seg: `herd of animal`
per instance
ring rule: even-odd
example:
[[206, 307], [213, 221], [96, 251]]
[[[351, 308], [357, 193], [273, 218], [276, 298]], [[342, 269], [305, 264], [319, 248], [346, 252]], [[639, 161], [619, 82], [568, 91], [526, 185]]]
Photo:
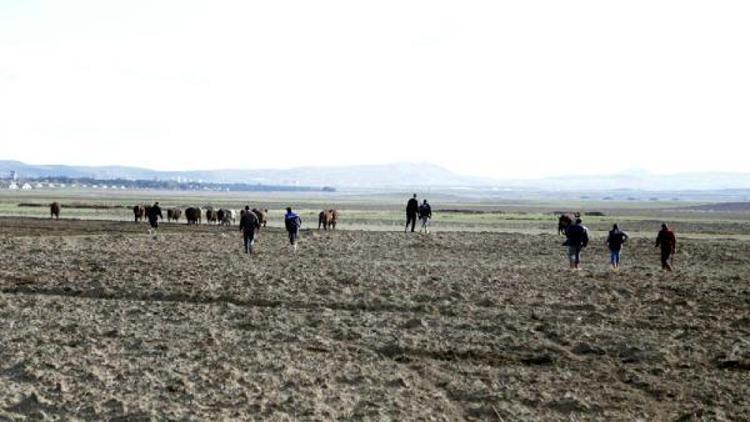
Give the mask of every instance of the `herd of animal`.
[[[201, 224], [204, 220], [209, 224], [215, 224], [228, 226], [236, 223], [239, 216], [241, 216], [244, 210], [238, 211], [233, 209], [221, 208], [216, 208], [209, 206], [204, 208], [196, 207], [189, 207], [184, 210], [185, 219], [188, 225], [197, 224]], [[149, 213], [151, 205], [135, 205], [133, 208], [134, 221], [138, 222], [144, 219]], [[167, 208], [167, 222], [177, 222], [183, 217], [183, 209], [176, 207]], [[267, 223], [267, 219], [268, 209], [260, 209], [254, 208], [250, 211], [256, 215], [261, 226], [265, 227]]]
[[[177, 207], [171, 207], [166, 209], [168, 222], [178, 222], [184, 215], [187, 225], [200, 224], [204, 221], [209, 224], [215, 224], [228, 226], [235, 224], [244, 211], [224, 208], [216, 208], [208, 206], [206, 207], [189, 207], [184, 209]], [[318, 217], [318, 229], [335, 230], [339, 213], [336, 209], [327, 209], [320, 212]], [[144, 221], [149, 214], [152, 205], [139, 204], [132, 207], [134, 222]], [[268, 219], [268, 209], [262, 209], [254, 208], [250, 210], [256, 215], [261, 226], [266, 227]], [[61, 207], [60, 203], [54, 202], [50, 204], [50, 214], [51, 218], [59, 219]]]

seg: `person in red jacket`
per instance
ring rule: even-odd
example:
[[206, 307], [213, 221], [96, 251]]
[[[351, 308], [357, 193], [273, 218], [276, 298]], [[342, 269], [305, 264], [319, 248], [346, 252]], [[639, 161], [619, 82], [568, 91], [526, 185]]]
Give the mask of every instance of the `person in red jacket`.
[[662, 227], [658, 234], [656, 241], [656, 247], [659, 247], [661, 251], [661, 259], [662, 269], [668, 271], [672, 271], [671, 259], [676, 251], [676, 239], [674, 233], [668, 228], [667, 224], [662, 224]]

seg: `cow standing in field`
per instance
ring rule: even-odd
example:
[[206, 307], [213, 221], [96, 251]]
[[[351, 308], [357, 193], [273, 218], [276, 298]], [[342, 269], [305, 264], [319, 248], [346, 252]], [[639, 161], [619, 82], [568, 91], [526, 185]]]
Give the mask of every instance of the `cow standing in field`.
[[139, 222], [139, 221], [144, 219], [145, 213], [145, 207], [142, 205], [137, 205], [133, 207], [134, 218], [134, 222]]
[[183, 211], [179, 208], [169, 208], [167, 211], [168, 218], [168, 222], [174, 221], [177, 222], [181, 216]]
[[338, 212], [332, 208], [328, 210], [324, 210], [319, 213], [319, 226], [319, 231], [322, 226], [325, 231], [329, 229], [333, 230], [335, 229]]
[[185, 210], [186, 221], [188, 225], [195, 224], [200, 224], [202, 219], [202, 212], [200, 208], [194, 207], [190, 207]]
[[260, 209], [254, 208], [250, 211], [255, 214], [258, 220], [259, 224], [259, 226], [266, 227], [267, 223], [267, 219], [268, 209]]
[[206, 207], [205, 212], [207, 223], [214, 223], [218, 222], [218, 211], [216, 210], [212, 207]]
[[217, 215], [218, 223], [222, 225], [230, 226], [234, 221], [234, 216], [233, 218], [234, 213], [233, 211], [228, 209], [223, 208], [218, 210]]
[[50, 218], [59, 219], [60, 211], [61, 207], [59, 203], [58, 202], [54, 202], [50, 204]]

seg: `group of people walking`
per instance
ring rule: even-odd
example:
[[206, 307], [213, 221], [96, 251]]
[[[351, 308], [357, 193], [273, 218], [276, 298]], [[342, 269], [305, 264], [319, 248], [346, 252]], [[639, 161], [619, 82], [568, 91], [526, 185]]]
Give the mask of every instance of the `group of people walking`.
[[[575, 270], [581, 270], [581, 254], [584, 248], [588, 247], [589, 239], [589, 231], [582, 223], [581, 218], [576, 218], [575, 222], [567, 227], [565, 230], [566, 241], [562, 244], [567, 247], [567, 252], [570, 269]], [[676, 251], [676, 238], [673, 231], [666, 224], [662, 224], [661, 229], [658, 233], [655, 247], [660, 248], [660, 252], [662, 269], [666, 271], [672, 271], [672, 258]], [[610, 266], [614, 271], [618, 271], [620, 267], [622, 248], [629, 238], [628, 234], [619, 228], [616, 223], [609, 232], [605, 242], [607, 244], [610, 254]]]
[[[589, 229], [583, 225], [582, 220], [578, 217], [574, 222], [566, 227], [564, 232], [566, 239], [562, 246], [567, 246], [567, 253], [570, 270], [581, 270], [581, 253], [589, 244]], [[416, 224], [418, 218], [420, 222], [420, 232], [429, 233], [429, 222], [432, 217], [431, 207], [425, 198], [420, 205], [416, 193], [407, 201], [406, 212], [406, 224], [404, 232], [410, 231], [414, 233]], [[252, 254], [257, 233], [262, 225], [255, 213], [251, 211], [249, 206], [245, 206], [240, 219], [239, 230], [243, 235], [244, 250], [246, 254]], [[660, 249], [661, 264], [664, 271], [672, 271], [672, 258], [676, 251], [676, 237], [666, 224], [662, 224], [661, 229], [658, 233], [655, 246]], [[622, 250], [629, 238], [627, 233], [614, 224], [605, 241], [610, 253], [609, 263], [612, 269], [616, 271], [620, 268]], [[285, 226], [290, 244], [294, 253], [296, 253], [299, 234], [302, 224], [302, 218], [293, 211], [291, 207], [287, 207], [284, 217]], [[164, 219], [158, 201], [148, 209], [147, 216], [150, 226], [150, 232], [155, 234], [159, 224], [159, 219]]]
[[406, 233], [411, 225], [411, 232], [414, 232], [416, 223], [418, 216], [420, 223], [420, 232], [429, 233], [429, 221], [432, 217], [431, 207], [425, 198], [420, 205], [415, 192], [412, 198], [408, 200], [406, 208], [406, 225], [404, 231]]
[[[246, 254], [252, 254], [256, 234], [260, 228], [260, 222], [255, 213], [251, 212], [250, 207], [246, 205], [240, 219], [239, 229], [243, 234], [243, 239], [244, 249]], [[301, 217], [292, 211], [292, 207], [287, 207], [284, 217], [285, 226], [288, 236], [290, 244], [294, 253], [296, 253], [299, 233], [302, 223]]]

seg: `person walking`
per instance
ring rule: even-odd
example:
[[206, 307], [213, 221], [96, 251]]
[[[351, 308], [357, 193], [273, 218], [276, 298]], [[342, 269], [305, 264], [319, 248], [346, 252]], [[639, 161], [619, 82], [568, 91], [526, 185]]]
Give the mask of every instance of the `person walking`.
[[420, 232], [424, 231], [425, 233], [429, 233], [429, 221], [431, 218], [431, 208], [426, 198], [419, 207], [418, 212], [421, 223]]
[[662, 270], [669, 271], [673, 271], [672, 262], [672, 257], [676, 252], [676, 238], [673, 232], [668, 227], [665, 223], [661, 225], [661, 229], [658, 233], [655, 246], [661, 250], [661, 260]]
[[407, 219], [405, 229], [406, 233], [411, 223], [411, 232], [414, 232], [418, 213], [419, 209], [419, 204], [417, 199], [417, 195], [418, 194], [414, 193], [412, 198], [408, 200], [406, 208], [406, 215]]
[[260, 227], [259, 221], [255, 213], [250, 211], [250, 207], [246, 205], [244, 211], [242, 214], [240, 220], [239, 229], [243, 234], [243, 239], [245, 251], [246, 254], [252, 254], [256, 232]]
[[291, 207], [287, 207], [285, 217], [285, 226], [288, 233], [290, 243], [292, 246], [295, 254], [297, 250], [297, 241], [299, 236], [299, 232], [302, 222], [301, 218], [297, 214], [293, 212]]
[[577, 218], [574, 224], [568, 226], [565, 231], [566, 239], [564, 246], [567, 246], [568, 250], [569, 265], [571, 270], [581, 270], [581, 252], [587, 246], [589, 239], [588, 230], [582, 223], [581, 219]]
[[620, 266], [621, 252], [623, 246], [629, 237], [627, 233], [619, 229], [618, 225], [614, 224], [612, 229], [609, 233], [606, 242], [609, 248], [610, 254], [610, 263], [611, 267], [614, 271], [618, 271]]
[[155, 234], [158, 229], [159, 223], [158, 219], [163, 219], [162, 211], [159, 205], [159, 202], [155, 202], [148, 210], [147, 218], [149, 222], [150, 226], [149, 233], [153, 233]]

